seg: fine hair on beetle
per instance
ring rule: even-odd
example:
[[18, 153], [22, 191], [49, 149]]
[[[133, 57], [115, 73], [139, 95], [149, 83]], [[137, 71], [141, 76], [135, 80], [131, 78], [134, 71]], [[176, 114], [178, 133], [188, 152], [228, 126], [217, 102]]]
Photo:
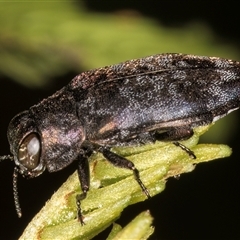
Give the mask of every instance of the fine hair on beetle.
[[37, 177], [47, 169], [50, 173], [62, 170], [74, 161], [78, 161], [77, 171], [82, 192], [76, 196], [77, 217], [81, 224], [84, 224], [81, 206], [81, 201], [86, 198], [90, 186], [89, 157], [96, 152], [101, 153], [107, 161], [117, 167], [128, 169], [132, 171], [135, 179], [148, 199], [150, 194], [140, 177], [139, 171], [132, 161], [111, 151], [112, 147], [133, 146], [160, 141], [169, 141], [184, 151], [192, 158], [196, 158], [195, 153], [178, 141], [190, 138], [193, 134], [193, 129], [199, 126], [204, 126], [214, 122], [240, 107], [240, 62], [221, 58], [169, 53], [171, 54], [159, 54], [143, 58], [130, 60], [125, 62], [84, 72], [78, 75], [64, 87], [52, 95], [26, 110], [16, 115], [9, 123], [7, 134], [11, 155], [1, 156], [0, 161], [9, 160], [14, 161], [13, 186], [14, 203], [18, 217], [22, 216], [18, 195], [17, 182], [19, 174], [27, 178]]

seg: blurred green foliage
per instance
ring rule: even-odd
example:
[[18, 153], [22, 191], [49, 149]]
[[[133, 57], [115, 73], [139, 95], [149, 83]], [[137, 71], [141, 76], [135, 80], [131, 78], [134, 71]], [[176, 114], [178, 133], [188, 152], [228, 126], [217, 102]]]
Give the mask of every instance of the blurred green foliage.
[[178, 52], [204, 55], [223, 56], [229, 58], [237, 58], [236, 52], [232, 46], [221, 42], [220, 39], [216, 38], [208, 27], [200, 23], [192, 22], [185, 26], [180, 28], [167, 28], [149, 18], [144, 17], [139, 13], [132, 10], [120, 11], [113, 14], [104, 14], [94, 13], [86, 11], [80, 2], [68, 1], [15, 1], [0, 3], [0, 74], [10, 77], [12, 79], [30, 87], [42, 86], [50, 81], [54, 77], [62, 75], [69, 71], [81, 72], [80, 71], [120, 62], [125, 60], [154, 54], [164, 52]]

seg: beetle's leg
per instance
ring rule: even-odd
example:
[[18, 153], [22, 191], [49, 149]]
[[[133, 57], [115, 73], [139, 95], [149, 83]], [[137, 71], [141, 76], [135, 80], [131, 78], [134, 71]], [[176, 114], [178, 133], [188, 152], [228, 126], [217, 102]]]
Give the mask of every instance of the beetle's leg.
[[91, 150], [87, 150], [83, 152], [85, 153], [79, 155], [78, 160], [78, 167], [77, 172], [78, 170], [78, 175], [82, 191], [82, 193], [77, 195], [76, 197], [77, 211], [78, 220], [80, 221], [82, 225], [84, 224], [83, 217], [81, 209], [81, 200], [85, 199], [87, 195], [88, 189], [89, 191], [90, 181], [89, 164], [88, 159], [92, 152]]
[[171, 128], [165, 132], [161, 133], [155, 132], [154, 135], [153, 135], [156, 140], [163, 141], [173, 141], [173, 144], [179, 147], [183, 150], [188, 153], [188, 154], [191, 158], [196, 159], [196, 157], [193, 151], [192, 151], [188, 148], [182, 144], [176, 141], [177, 140], [181, 140], [188, 139], [193, 135], [193, 131], [192, 128], [184, 126], [184, 127]]
[[196, 159], [196, 156], [193, 151], [188, 148], [184, 145], [178, 142], [173, 142], [174, 145], [179, 147], [187, 153], [188, 153], [188, 154], [191, 158]]
[[137, 169], [131, 161], [110, 151], [108, 148], [104, 147], [100, 147], [97, 151], [101, 152], [106, 159], [115, 166], [132, 170], [135, 178], [142, 190], [149, 199], [150, 197], [150, 195], [148, 190], [142, 182], [140, 178], [138, 169]]
[[176, 141], [181, 140], [188, 139], [193, 135], [193, 131], [192, 128], [184, 126], [185, 127], [180, 127], [165, 129], [167, 130], [161, 133], [156, 131], [153, 136], [156, 140], [163, 141]]

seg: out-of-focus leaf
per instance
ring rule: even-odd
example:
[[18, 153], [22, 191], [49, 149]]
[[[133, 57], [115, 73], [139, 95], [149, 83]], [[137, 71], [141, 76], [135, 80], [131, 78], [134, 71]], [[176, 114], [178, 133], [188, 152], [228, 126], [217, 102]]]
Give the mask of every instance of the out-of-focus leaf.
[[79, 72], [85, 69], [89, 69], [120, 62], [125, 60], [154, 54], [164, 52], [179, 52], [203, 55], [211, 55], [222, 56], [232, 58], [237, 58], [237, 51], [229, 45], [219, 43], [209, 28], [202, 23], [191, 23], [178, 29], [174, 28], [167, 28], [156, 22], [133, 11], [124, 11], [113, 14], [99, 14], [87, 12], [79, 2], [65, 1], [60, 1], [56, 2], [52, 1], [33, 1], [29, 2], [21, 1], [9, 2], [0, 3], [0, 74], [3, 74], [27, 86], [40, 86], [46, 84], [51, 77], [61, 75], [71, 70]]
[[112, 240], [127, 239], [141, 240], [148, 239], [148, 237], [152, 234], [154, 230], [152, 226], [151, 226], [153, 219], [148, 211], [147, 211], [140, 214], [135, 218], [126, 226], [113, 237]]

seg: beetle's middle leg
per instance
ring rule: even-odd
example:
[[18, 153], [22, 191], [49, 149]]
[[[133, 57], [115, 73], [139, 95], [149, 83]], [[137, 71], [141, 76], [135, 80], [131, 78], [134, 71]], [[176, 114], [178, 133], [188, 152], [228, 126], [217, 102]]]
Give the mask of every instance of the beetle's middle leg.
[[188, 148], [182, 144], [177, 141], [180, 140], [189, 139], [193, 134], [193, 129], [189, 127], [183, 126], [184, 127], [179, 127], [167, 129], [167, 130], [161, 133], [156, 131], [156, 132], [153, 133], [153, 137], [155, 140], [164, 141], [172, 141], [174, 145], [178, 146], [179, 147], [183, 150], [188, 153], [188, 154], [191, 158], [196, 159], [196, 157], [193, 151], [192, 151]]
[[128, 169], [133, 171], [134, 176], [136, 180], [140, 186], [142, 190], [149, 199], [150, 197], [150, 195], [148, 190], [143, 183], [140, 178], [138, 169], [137, 169], [131, 161], [110, 151], [109, 148], [105, 147], [101, 147], [97, 150], [100, 152], [101, 152], [106, 159], [115, 166]]

